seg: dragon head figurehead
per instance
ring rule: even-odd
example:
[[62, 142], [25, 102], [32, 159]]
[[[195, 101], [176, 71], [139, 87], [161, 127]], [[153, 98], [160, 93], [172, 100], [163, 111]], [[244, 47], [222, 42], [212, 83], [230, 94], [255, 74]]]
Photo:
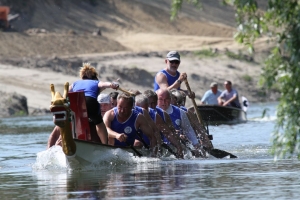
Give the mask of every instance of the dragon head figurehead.
[[71, 156], [75, 154], [76, 150], [76, 145], [74, 141], [72, 136], [71, 123], [71, 113], [70, 104], [68, 98], [68, 92], [69, 84], [67, 81], [64, 86], [64, 92], [63, 97], [59, 92], [55, 92], [55, 89], [53, 84], [50, 85], [50, 87], [52, 98], [50, 108], [51, 113], [52, 112], [53, 116], [53, 120], [54, 124], [60, 128], [60, 132], [62, 140], [62, 147], [64, 152], [67, 156]]

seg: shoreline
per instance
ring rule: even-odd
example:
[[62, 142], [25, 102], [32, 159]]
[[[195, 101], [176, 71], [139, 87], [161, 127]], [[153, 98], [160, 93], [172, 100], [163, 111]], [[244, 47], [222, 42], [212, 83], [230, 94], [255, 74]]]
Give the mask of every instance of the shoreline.
[[[120, 77], [120, 87], [128, 89], [135, 89], [143, 91], [147, 89], [153, 89], [152, 87], [154, 76], [157, 72], [165, 67], [164, 60], [164, 55], [167, 52], [127, 52], [115, 52], [100, 54], [89, 54], [68, 56], [36, 57], [27, 57], [16, 59], [0, 59], [0, 68], [2, 72], [0, 75], [0, 90], [6, 92], [15, 92], [27, 97], [28, 106], [31, 110], [38, 109], [48, 109], [51, 101], [50, 84], [55, 84], [56, 91], [63, 92], [63, 86], [66, 81], [71, 84], [78, 79], [78, 72], [79, 68], [83, 62], [90, 62], [99, 71], [101, 81], [113, 81]], [[178, 51], [182, 56], [182, 62], [179, 68], [180, 73], [186, 71], [191, 88], [196, 94], [196, 102], [199, 103], [202, 96], [206, 90], [208, 90], [211, 82], [215, 81], [219, 83], [219, 89], [223, 90], [222, 86], [223, 80], [232, 80], [234, 88], [238, 90], [240, 98], [244, 96], [251, 102], [257, 102], [276, 101], [276, 95], [263, 97], [259, 95], [259, 89], [256, 84], [258, 80], [261, 67], [258, 63], [239, 60], [234, 60], [221, 54], [216, 57], [208, 57], [200, 58], [194, 55], [194, 51]], [[108, 93], [114, 90], [109, 89], [102, 93]], [[191, 102], [187, 101], [187, 107], [192, 106]], [[183, 83], [181, 88], [186, 89]], [[227, 73], [226, 77], [222, 76]], [[249, 78], [248, 82], [245, 78]]]

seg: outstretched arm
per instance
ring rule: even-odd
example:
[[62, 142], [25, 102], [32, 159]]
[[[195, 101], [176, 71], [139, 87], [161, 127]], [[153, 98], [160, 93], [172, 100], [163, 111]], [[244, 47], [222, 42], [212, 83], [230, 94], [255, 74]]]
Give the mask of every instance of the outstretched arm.
[[171, 143], [172, 144], [177, 148], [177, 153], [178, 157], [183, 158], [183, 151], [180, 142], [180, 140], [177, 135], [175, 129], [174, 130], [173, 128], [174, 132], [172, 132], [165, 122], [163, 120], [160, 115], [156, 114], [156, 124], [158, 128], [162, 133]]
[[156, 139], [152, 132], [152, 129], [150, 128], [146, 119], [143, 114], [142, 116], [141, 114], [139, 115], [138, 116], [136, 122], [136, 127], [137, 129], [141, 129], [143, 133], [144, 134], [149, 138], [150, 142], [150, 147], [154, 149], [154, 147], [155, 147], [157, 143], [156, 144]]
[[143, 114], [146, 119], [147, 120], [149, 125], [152, 130], [154, 136], [156, 140], [156, 142], [159, 148], [160, 148], [162, 142], [160, 134], [158, 129], [155, 123], [154, 122], [146, 109], [143, 109]]
[[117, 83], [108, 82], [104, 82], [100, 81], [98, 84], [98, 86], [100, 89], [100, 91], [102, 91], [106, 89], [107, 88], [117, 89], [119, 86]]

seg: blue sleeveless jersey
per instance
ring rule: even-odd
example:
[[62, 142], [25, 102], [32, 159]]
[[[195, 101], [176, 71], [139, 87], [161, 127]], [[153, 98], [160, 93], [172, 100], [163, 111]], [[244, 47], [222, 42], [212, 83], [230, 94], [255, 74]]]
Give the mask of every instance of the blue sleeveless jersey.
[[157, 114], [159, 114], [164, 121], [166, 121], [165, 118], [163, 110], [157, 106], [156, 105], [156, 110], [155, 110]]
[[180, 126], [181, 122], [181, 118], [180, 109], [177, 107], [173, 105], [171, 105], [173, 110], [174, 111], [170, 114], [169, 114], [171, 118], [173, 124], [175, 128], [175, 129], [180, 130], [181, 128]]
[[99, 81], [97, 80], [91, 80], [87, 79], [85, 80], [79, 80], [73, 83], [72, 90], [73, 92], [84, 91], [85, 96], [93, 97], [93, 98], [97, 99], [97, 97], [99, 93], [99, 89], [98, 85]]
[[[140, 141], [141, 141], [141, 137], [140, 139], [141, 136], [143, 140], [148, 146], [150, 145], [150, 141], [148, 137], [144, 134], [143, 133], [141, 130], [138, 130], [139, 134], [138, 132], [139, 135], [136, 135], [136, 138], [134, 138]], [[143, 114], [143, 108], [138, 106], [135, 106], [134, 109], [135, 110], [139, 113]]]
[[148, 110], [150, 116], [155, 123], [156, 121], [156, 111], [153, 109], [149, 107]]
[[139, 114], [137, 111], [133, 110], [131, 115], [126, 121], [122, 123], [117, 120], [117, 118], [118, 112], [117, 107], [113, 108], [113, 109], [115, 116], [112, 122], [111, 123], [111, 129], [116, 132], [119, 133], [123, 133], [127, 135], [127, 142], [121, 142], [116, 139], [115, 140], [115, 146], [124, 146], [133, 145], [136, 135], [137, 131], [135, 126], [137, 118]]
[[[156, 109], [157, 114], [159, 114], [164, 121], [165, 122], [166, 122], [163, 109], [162, 109], [157, 106]], [[161, 133], [160, 132], [161, 136], [161, 137], [163, 141], [163, 143], [168, 144], [170, 144], [170, 141]]]
[[[177, 71], [175, 76], [170, 75], [166, 70], [162, 70], [156, 74], [157, 76], [157, 74], [161, 72], [162, 73], [167, 77], [167, 82], [169, 86], [170, 86], [175, 83], [178, 79], [180, 75], [181, 74]], [[160, 88], [155, 79], [156, 76], [154, 78], [154, 91], [157, 91], [159, 88], [160, 90]], [[179, 89], [180, 89], [180, 87], [176, 88]]]
[[138, 106], [134, 106], [134, 110], [135, 110], [139, 113], [143, 114], [143, 108]]
[[[156, 111], [153, 109], [149, 107], [148, 110], [148, 112], [152, 120], [155, 122], [156, 118]], [[138, 112], [142, 114], [145, 114], [143, 112], [143, 108], [138, 106], [135, 106], [134, 109]]]
[[187, 112], [187, 108], [183, 106], [180, 106], [180, 109], [185, 110], [183, 111]]

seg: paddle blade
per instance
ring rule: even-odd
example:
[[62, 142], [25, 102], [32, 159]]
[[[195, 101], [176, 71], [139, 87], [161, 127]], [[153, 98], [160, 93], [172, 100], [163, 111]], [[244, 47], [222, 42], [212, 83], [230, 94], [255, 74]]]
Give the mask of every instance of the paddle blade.
[[217, 149], [212, 149], [210, 150], [206, 149], [204, 150], [208, 151], [209, 154], [217, 158], [223, 158], [229, 156], [231, 158], [236, 158], [238, 157], [230, 153], [223, 150]]

